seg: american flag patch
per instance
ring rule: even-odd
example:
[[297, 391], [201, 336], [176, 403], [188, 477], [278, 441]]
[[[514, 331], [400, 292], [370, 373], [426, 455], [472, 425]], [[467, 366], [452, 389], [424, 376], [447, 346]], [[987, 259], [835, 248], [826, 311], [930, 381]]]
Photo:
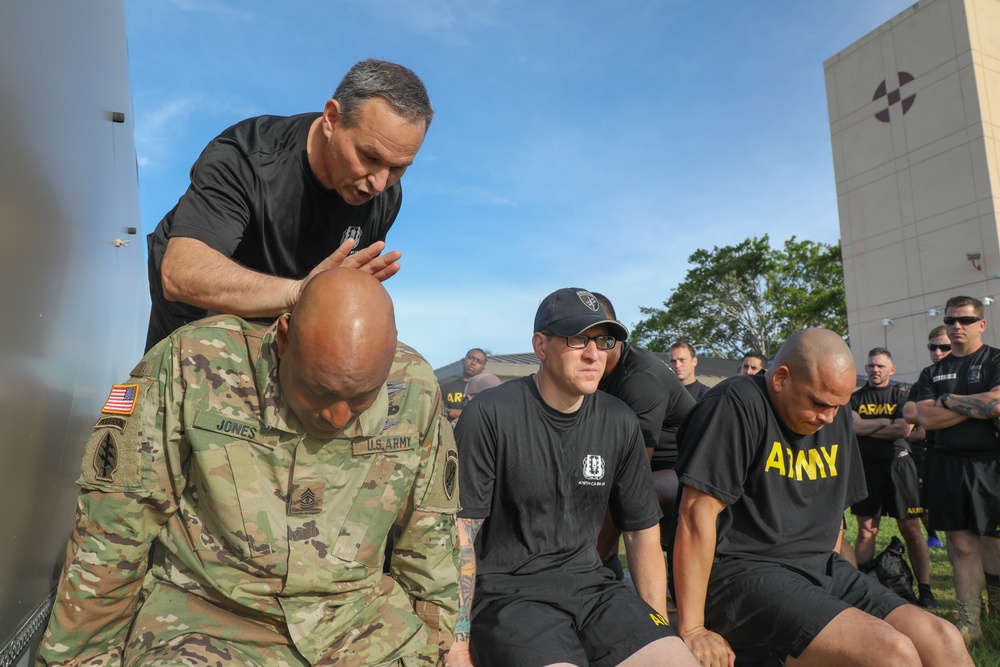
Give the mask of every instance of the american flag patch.
[[113, 385], [111, 392], [107, 400], [102, 409], [102, 413], [120, 414], [131, 415], [134, 410], [138, 386], [134, 384], [127, 385]]

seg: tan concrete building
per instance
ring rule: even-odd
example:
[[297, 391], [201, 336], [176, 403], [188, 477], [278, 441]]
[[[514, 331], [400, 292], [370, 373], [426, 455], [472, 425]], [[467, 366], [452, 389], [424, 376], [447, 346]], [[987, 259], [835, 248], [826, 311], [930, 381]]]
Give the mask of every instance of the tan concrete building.
[[[898, 369], [896, 379], [912, 381], [928, 362], [925, 344], [928, 330], [941, 323], [943, 305], [949, 297], [962, 294], [979, 298], [1000, 299], [1000, 0], [922, 0], [824, 62], [836, 180], [851, 344], [860, 367], [871, 347], [886, 345], [892, 352]], [[983, 340], [992, 346], [1000, 342], [1000, 303], [985, 308], [989, 324]]]

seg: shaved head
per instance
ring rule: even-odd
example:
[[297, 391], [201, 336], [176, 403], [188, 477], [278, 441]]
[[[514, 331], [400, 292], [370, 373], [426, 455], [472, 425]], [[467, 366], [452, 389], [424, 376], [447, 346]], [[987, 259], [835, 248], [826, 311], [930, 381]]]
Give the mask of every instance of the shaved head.
[[851, 350], [839, 335], [827, 329], [812, 328], [798, 331], [789, 338], [778, 352], [766, 376], [767, 388], [778, 415], [787, 427], [799, 434], [813, 434], [832, 421], [840, 407], [848, 402], [857, 382], [857, 371]]
[[466, 385], [463, 397], [463, 401], [467, 403], [472, 400], [475, 396], [483, 391], [500, 385], [501, 381], [496, 375], [489, 373], [480, 373], [469, 380]]
[[284, 398], [312, 436], [335, 437], [355, 417], [373, 404], [390, 371], [397, 343], [393, 306], [390, 297], [379, 281], [368, 274], [354, 269], [337, 268], [320, 273], [310, 280], [290, 317], [278, 321], [279, 377]]
[[852, 353], [847, 345], [839, 335], [832, 331], [820, 328], [810, 328], [795, 332], [780, 349], [774, 359], [773, 367], [785, 365], [794, 372], [805, 377], [816, 378], [821, 372], [830, 373], [847, 373], [854, 377], [856, 373], [856, 368]]

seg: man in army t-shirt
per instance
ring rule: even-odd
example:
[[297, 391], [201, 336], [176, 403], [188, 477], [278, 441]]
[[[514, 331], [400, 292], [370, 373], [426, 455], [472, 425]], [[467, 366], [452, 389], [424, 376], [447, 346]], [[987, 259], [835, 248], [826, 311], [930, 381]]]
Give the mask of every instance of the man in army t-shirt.
[[[457, 457], [448, 427], [441, 428], [439, 391], [431, 367], [410, 348], [397, 343], [392, 303], [378, 280], [360, 271], [337, 268], [314, 277], [293, 312], [265, 328], [227, 315], [183, 326], [149, 352], [124, 384], [114, 386], [85, 452], [77, 516], [50, 623], [39, 650], [39, 665], [111, 664], [189, 659], [214, 664], [293, 665], [334, 664], [339, 666], [437, 664], [451, 645], [457, 606], [458, 566], [455, 529]], [[392, 577], [381, 575], [385, 536], [395, 523], [400, 529], [392, 559]]]
[[822, 328], [796, 331], [780, 349], [766, 375], [728, 378], [698, 401], [681, 430], [681, 455], [676, 468], [682, 488], [673, 557], [679, 632], [702, 666], [731, 664], [733, 656], [739, 666], [782, 664], [789, 655], [796, 665], [936, 665], [942, 667], [973, 666], [960, 635], [952, 624], [912, 605], [839, 557], [844, 509], [866, 495], [864, 479], [847, 405], [855, 387], [856, 371], [852, 353], [838, 334]]

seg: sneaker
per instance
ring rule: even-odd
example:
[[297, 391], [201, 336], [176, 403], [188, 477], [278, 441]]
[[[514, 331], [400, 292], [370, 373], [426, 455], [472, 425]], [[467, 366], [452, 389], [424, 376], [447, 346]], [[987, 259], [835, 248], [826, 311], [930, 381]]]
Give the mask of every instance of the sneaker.
[[932, 610], [940, 609], [940, 605], [931, 591], [925, 592], [921, 591], [918, 603], [920, 607], [927, 609], [934, 609]]
[[943, 544], [939, 538], [935, 535], [927, 538], [927, 546], [930, 548], [943, 548]]

